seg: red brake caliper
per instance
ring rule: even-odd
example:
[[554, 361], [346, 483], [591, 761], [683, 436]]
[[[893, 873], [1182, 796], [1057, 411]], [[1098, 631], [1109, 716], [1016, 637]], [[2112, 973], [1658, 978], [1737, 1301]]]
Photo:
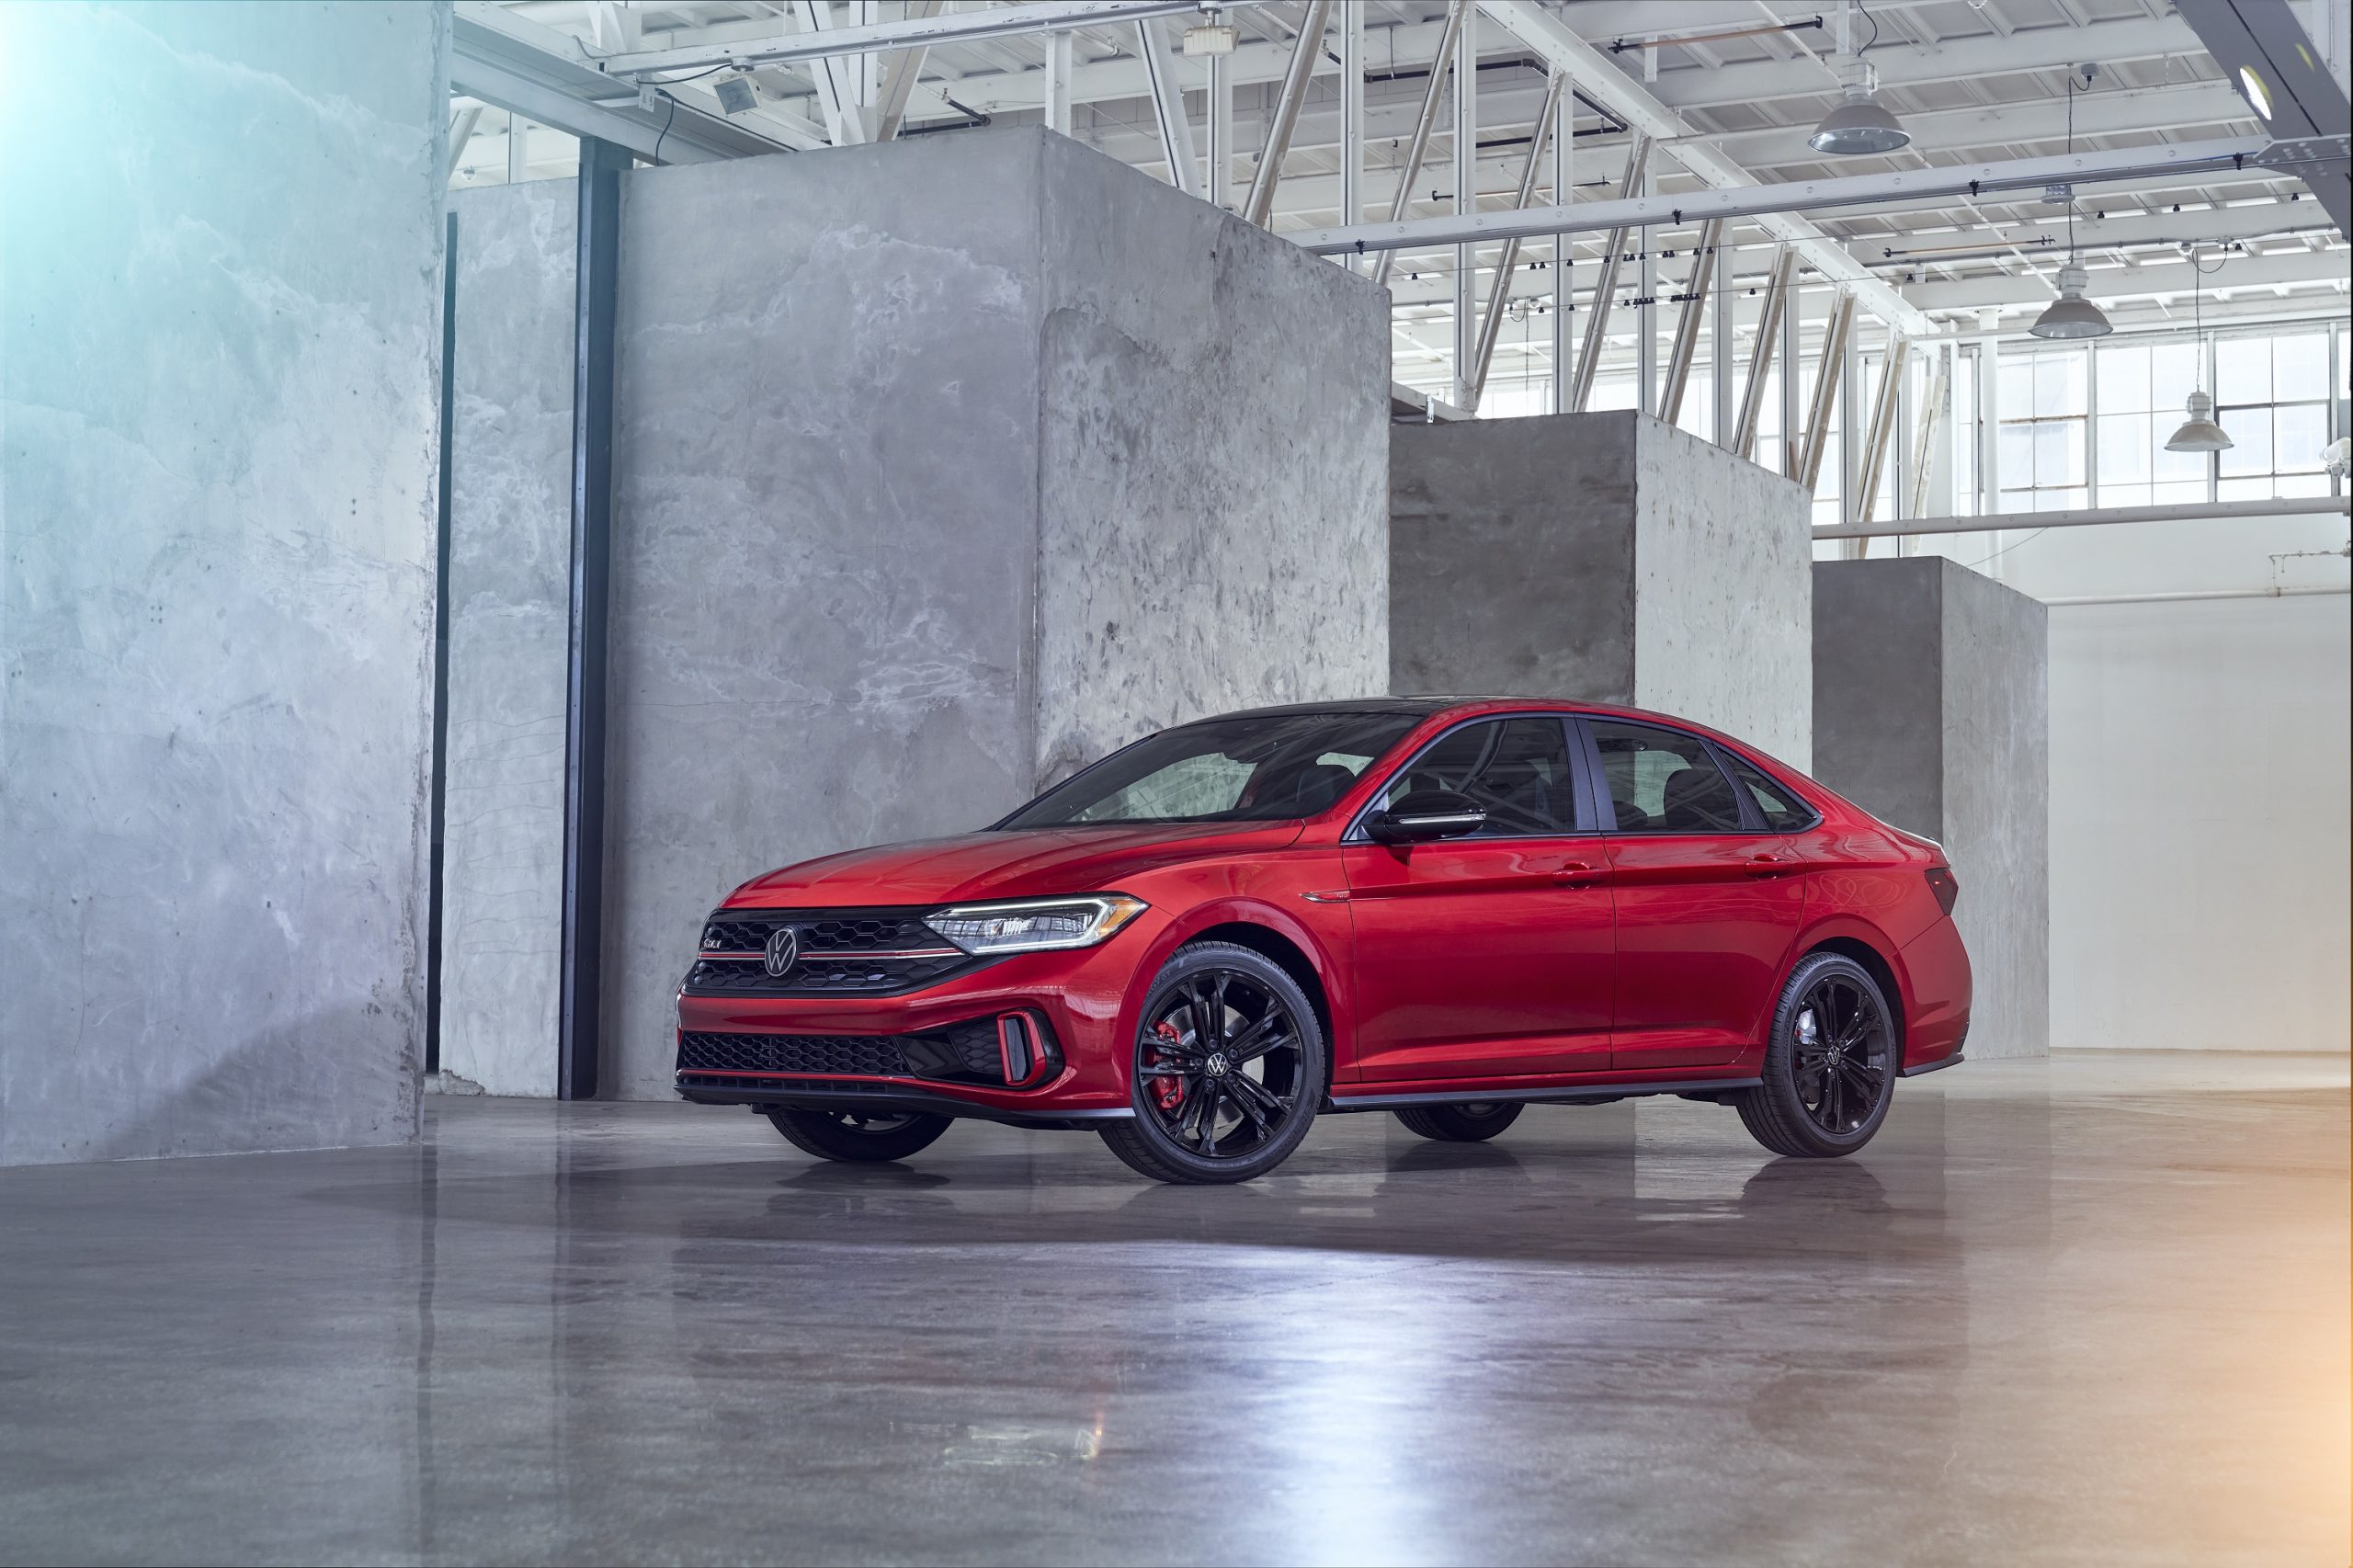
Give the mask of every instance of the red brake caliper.
[[[1147, 1074], [1147, 1083], [1164, 1112], [1175, 1112], [1183, 1102], [1186, 1094], [1181, 1078], [1167, 1076], [1152, 1076]], [[1164, 1019], [1155, 1027], [1154, 1033], [1173, 1044], [1179, 1042], [1182, 1037], [1172, 1022]], [[1160, 1051], [1154, 1051], [1147, 1061], [1146, 1067], [1164, 1064], [1165, 1059]]]

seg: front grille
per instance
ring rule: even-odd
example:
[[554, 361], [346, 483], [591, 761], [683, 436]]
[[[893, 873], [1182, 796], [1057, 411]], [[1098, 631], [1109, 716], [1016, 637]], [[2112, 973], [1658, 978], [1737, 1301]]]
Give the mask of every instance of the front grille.
[[677, 1070], [870, 1076], [912, 1076], [914, 1071], [894, 1038], [880, 1036], [822, 1036], [685, 1032], [680, 1035]]
[[1006, 1081], [995, 1018], [984, 1017], [918, 1034], [860, 1036], [681, 1031], [676, 1070], [681, 1074], [710, 1073], [916, 1077], [1003, 1086]]
[[[721, 910], [707, 920], [698, 958], [685, 983], [687, 991], [698, 994], [790, 996], [896, 994], [928, 986], [978, 966], [982, 962], [954, 948], [922, 923], [923, 910], [884, 909], [834, 910]], [[780, 926], [793, 928], [800, 952], [793, 969], [781, 978], [769, 976], [763, 961], [767, 942]]]

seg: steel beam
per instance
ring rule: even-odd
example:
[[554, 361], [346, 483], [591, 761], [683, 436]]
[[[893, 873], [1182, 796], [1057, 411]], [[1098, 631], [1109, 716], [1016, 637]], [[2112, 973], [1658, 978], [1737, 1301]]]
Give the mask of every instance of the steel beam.
[[613, 412], [620, 176], [632, 163], [627, 150], [592, 139], [581, 142], [577, 221], [569, 619], [560, 961], [558, 1098], [590, 1099], [597, 1093], [600, 1049], [608, 643]]
[[1901, 516], [1916, 517], [1926, 511], [1935, 468], [1934, 443], [1946, 417], [1955, 349], [1950, 344], [1941, 344], [1924, 404], [1919, 413], [1914, 442], [1910, 495]]
[[1181, 91], [1174, 77], [1174, 66], [1157, 19], [1148, 18], [1135, 22], [1136, 42], [1150, 81], [1154, 115], [1172, 185], [1188, 194], [1196, 194], [1194, 144]]
[[[1550, 316], [1551, 334], [1551, 412], [1559, 413], [1565, 408], [1571, 369], [1572, 330], [1574, 312], [1574, 268], [1571, 249], [1564, 235], [1554, 234]], [[1552, 144], [1552, 191], [1554, 205], [1564, 205], [1574, 199], [1575, 147], [1574, 83], [1564, 73], [1554, 73], [1550, 79], [1569, 95], [1568, 106], [1560, 118]]]
[[1717, 253], [1722, 232], [1722, 220], [1711, 220], [1701, 228], [1683, 310], [1680, 313], [1658, 405], [1657, 418], [1671, 425], [1677, 422], [1698, 348], [1700, 328], [1705, 317], [1718, 261]]
[[2338, 496], [2256, 501], [1942, 517], [1869, 525], [1842, 525], [1813, 529], [1812, 538], [1822, 540], [1902, 537], [2188, 521], [2237, 521], [2280, 517], [2348, 515], [2348, 498]]
[[1825, 329], [1795, 477], [1811, 494], [1816, 492], [1820, 467], [1827, 449], [1825, 426], [1837, 396], [1855, 307], [1853, 296], [1841, 290], [1836, 296]]
[[[890, 61], [881, 90], [875, 140], [883, 141], [895, 140], [903, 125], [927, 52], [927, 46], [915, 45], [895, 52]], [[911, 19], [936, 16], [943, 0], [906, 0], [906, 14]], [[1066, 43], [1069, 34], [1060, 33], [1051, 36]], [[1065, 71], [1064, 114], [1068, 111]]]
[[[1607, 325], [1630, 233], [1628, 227], [1619, 226], [1608, 234], [1593, 303], [1584, 333], [1567, 405], [1568, 412], [1586, 412], [1604, 348]], [[1617, 207], [1625, 207], [1641, 185], [1652, 144], [1648, 138], [1638, 134], [1631, 142]], [[1560, 205], [1553, 210], [1568, 215], [1574, 209]], [[1586, 206], [1608, 206], [1612, 203], [1586, 204]]]
[[[1444, 98], [1446, 79], [1464, 17], [1472, 0], [1449, 0], [1413, 135], [1399, 168], [1399, 181], [1390, 213], [1390, 224], [1401, 224], [1407, 210]], [[1393, 251], [1382, 248], [1370, 273], [1375, 283], [1385, 285], [1394, 262]], [[1330, 248], [1337, 251], [1352, 248], [1344, 244]], [[1347, 225], [1351, 230], [1362, 225]]]
[[[1200, 10], [1199, 0], [1053, 0], [852, 27], [830, 28], [821, 33], [801, 32], [670, 49], [618, 53], [599, 62], [606, 72], [618, 77], [714, 67], [788, 64], [912, 47], [965, 43], [1037, 33], [1102, 27]], [[1234, 10], [1262, 4], [1265, 0], [1218, 0], [1222, 9]]]
[[[1488, 378], [1502, 323], [1510, 303], [1512, 284], [1524, 242], [1516, 238], [1506, 243], [1480, 325], [1473, 370], [1469, 385], [1469, 406], [1475, 411]], [[1530, 137], [1528, 156], [1517, 197], [1517, 204], [1524, 206], [1532, 202], [1549, 137], [1552, 132], [1567, 80], [1555, 76], [1543, 101]]]
[[[1767, 285], [1733, 439], [1723, 444], [1744, 460], [1752, 457], [1760, 423], [1766, 386], [1773, 362], [1776, 340], [1795, 273], [1796, 253], [1786, 244], [1779, 248], [1773, 270]], [[1727, 368], [1719, 367], [1718, 375], [1727, 374]]]
[[[1902, 333], [1891, 333], [1883, 361], [1881, 375], [1875, 391], [1853, 506], [1847, 511], [1857, 521], [1869, 522], [1875, 512], [1877, 497], [1900, 419], [1900, 392], [1907, 369], [1912, 345]], [[1867, 542], [1858, 548], [1857, 554], [1868, 553]]]
[[1341, 85], [1339, 193], [1342, 222], [1351, 223], [1362, 221], [1363, 199], [1365, 102], [1363, 72], [1364, 13], [1362, 6], [1352, 4], [1342, 6], [1340, 20]]
[[1233, 82], [1228, 56], [1212, 54], [1208, 61], [1207, 84], [1205, 177], [1200, 192], [1212, 205], [1231, 210], [1233, 123]]
[[483, 105], [476, 104], [453, 114], [448, 132], [444, 176], [444, 185], [455, 176], [483, 112]]
[[[2257, 137], [2110, 150], [2092, 150], [2045, 157], [1876, 173], [1765, 186], [1752, 184], [1712, 190], [1482, 214], [1364, 224], [1301, 232], [1286, 236], [1322, 255], [1348, 250], [1424, 249], [1560, 232], [1588, 233], [1609, 228], [1693, 223], [1713, 218], [1764, 218], [1844, 207], [1934, 203], [1991, 190], [2038, 187], [2058, 180], [2082, 185], [2155, 175], [2187, 176], [2243, 162], [2250, 165], [2269, 143]], [[1821, 248], [1792, 239], [1805, 258], [1834, 281], [1864, 270], [1840, 245], [1824, 239]], [[1875, 290], [1888, 286], [1867, 278]]]
[[[1308, 0], [1292, 51], [1291, 59], [1269, 119], [1244, 217], [1260, 227], [1270, 227], [1277, 187], [1316, 60], [1320, 57], [1331, 0]], [[1183, 113], [1180, 96], [1177, 112]]]
[[424, 1069], [428, 1074], [440, 1071], [444, 925], [446, 902], [446, 823], [452, 537], [451, 519], [456, 324], [458, 215], [454, 210], [445, 212], [441, 298], [436, 564], [434, 609], [433, 703], [429, 761], [427, 922], [425, 959]]
[[[1453, 96], [1452, 177], [1454, 211], [1461, 216], [1479, 211], [1476, 175], [1477, 143], [1477, 13], [1474, 7], [1466, 9], [1457, 37], [1451, 72]], [[1472, 244], [1456, 245], [1452, 276], [1453, 331], [1452, 367], [1455, 404], [1469, 411], [1476, 406], [1469, 382], [1476, 350], [1476, 250]]]

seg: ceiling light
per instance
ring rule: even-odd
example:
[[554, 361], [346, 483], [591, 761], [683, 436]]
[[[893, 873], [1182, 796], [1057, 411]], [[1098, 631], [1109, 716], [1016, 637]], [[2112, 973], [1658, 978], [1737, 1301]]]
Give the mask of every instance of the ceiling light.
[[1842, 60], [1838, 67], [1844, 100], [1823, 119], [1807, 141], [1815, 151], [1835, 155], [1864, 155], [1888, 153], [1909, 145], [1912, 137], [1893, 113], [1876, 102], [1871, 95], [1876, 85], [1876, 69], [1859, 57]]
[[730, 75], [715, 83], [714, 91], [722, 112], [731, 116], [749, 111], [756, 107], [756, 94], [751, 81], [745, 75]]
[[2235, 444], [2212, 418], [2212, 401], [2202, 390], [2189, 393], [2186, 405], [2187, 418], [2167, 441], [2165, 449], [2177, 452], [2214, 452], [2231, 449]]
[[1238, 44], [1238, 28], [1233, 24], [1209, 21], [1187, 28], [1182, 36], [1182, 53], [1188, 58], [1232, 55]]
[[2269, 95], [2259, 78], [2249, 67], [2242, 66], [2237, 72], [2239, 83], [2247, 100], [2267, 123], [2272, 119], [2272, 107]]
[[2086, 270], [2071, 262], [2057, 274], [2060, 295], [2028, 329], [2031, 335], [2049, 339], [2077, 339], [2105, 336], [2114, 329], [2100, 309], [2084, 296], [2088, 280]]

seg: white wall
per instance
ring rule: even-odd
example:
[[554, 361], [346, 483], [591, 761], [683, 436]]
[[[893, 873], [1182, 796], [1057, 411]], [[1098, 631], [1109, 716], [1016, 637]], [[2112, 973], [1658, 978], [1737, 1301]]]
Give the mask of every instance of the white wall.
[[2051, 611], [2052, 1037], [2054, 1046], [2345, 1051], [2353, 1020], [2348, 1009], [2348, 800], [2349, 616], [2344, 597], [2062, 607]]

